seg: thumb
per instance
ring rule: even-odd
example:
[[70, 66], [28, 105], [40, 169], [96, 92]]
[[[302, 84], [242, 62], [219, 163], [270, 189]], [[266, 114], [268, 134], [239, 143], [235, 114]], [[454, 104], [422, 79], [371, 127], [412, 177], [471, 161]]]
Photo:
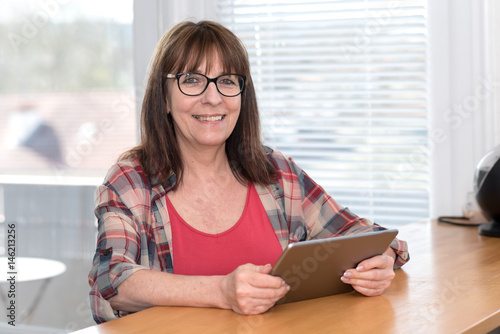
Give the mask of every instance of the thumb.
[[387, 264], [382, 255], [378, 255], [371, 258], [366, 259], [359, 263], [357, 267], [356, 266], [356, 270], [361, 272], [376, 268], [383, 268], [387, 267]]
[[258, 266], [257, 269], [258, 272], [265, 274], [269, 274], [271, 272], [272, 268], [271, 264], [267, 264], [263, 266]]

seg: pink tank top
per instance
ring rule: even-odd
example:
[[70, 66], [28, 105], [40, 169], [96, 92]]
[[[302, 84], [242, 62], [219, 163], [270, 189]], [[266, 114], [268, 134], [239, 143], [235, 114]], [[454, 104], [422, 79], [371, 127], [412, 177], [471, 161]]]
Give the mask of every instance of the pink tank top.
[[257, 265], [274, 264], [282, 253], [282, 249], [255, 188], [253, 184], [249, 183], [246, 202], [243, 213], [237, 223], [229, 229], [219, 234], [208, 234], [193, 228], [181, 218], [166, 195], [167, 208], [169, 213], [172, 231], [172, 249], [174, 274], [191, 275], [227, 275], [243, 264], [250, 263]]

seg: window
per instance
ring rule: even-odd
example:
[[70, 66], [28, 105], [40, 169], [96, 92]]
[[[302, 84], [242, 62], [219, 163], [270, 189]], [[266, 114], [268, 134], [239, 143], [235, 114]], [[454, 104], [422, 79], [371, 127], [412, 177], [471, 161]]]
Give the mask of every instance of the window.
[[1, 30], [1, 55], [3, 64], [0, 68], [0, 104], [2, 111], [0, 118], [0, 172], [11, 180], [30, 175], [47, 176], [71, 176], [102, 177], [119, 153], [136, 143], [136, 121], [132, 58], [132, 6], [129, 0], [127, 6], [118, 6], [120, 10], [115, 9], [116, 1], [110, 1], [104, 6], [101, 2], [91, 1], [61, 2], [54, 1], [20, 1], [3, 3]]
[[[90, 313], [87, 277], [95, 247], [96, 228], [93, 212], [96, 185], [101, 183], [107, 170], [123, 151], [137, 143], [137, 126], [133, 70], [133, 0], [118, 0], [102, 1], [22, 0], [24, 1], [0, 1], [0, 139], [0, 249], [0, 257], [6, 257], [6, 233], [8, 224], [16, 223], [17, 258], [34, 257], [60, 261], [66, 265], [66, 271], [49, 282], [45, 289], [43, 280], [16, 283], [17, 326], [25, 319], [28, 326], [22, 332], [67, 332], [95, 324]], [[29, 317], [26, 312], [41, 291], [40, 302]], [[0, 333], [8, 332], [16, 328], [0, 322]]]
[[275, 1], [219, 0], [217, 4], [218, 20], [238, 35], [246, 45], [251, 62], [252, 75], [258, 96], [264, 137], [266, 144], [290, 156], [340, 203], [359, 215], [384, 225], [418, 221], [429, 216], [429, 184], [427, 92], [427, 24], [426, 1], [401, 2], [397, 1]]

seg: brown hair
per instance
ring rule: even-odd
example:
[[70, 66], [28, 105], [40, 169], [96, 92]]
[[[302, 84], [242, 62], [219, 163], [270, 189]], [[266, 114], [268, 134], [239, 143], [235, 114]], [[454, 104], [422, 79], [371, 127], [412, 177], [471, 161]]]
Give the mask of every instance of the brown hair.
[[164, 183], [174, 172], [177, 181], [175, 187], [182, 181], [183, 171], [183, 164], [175, 133], [171, 115], [166, 113], [167, 93], [166, 75], [196, 70], [202, 61], [206, 61], [207, 72], [215, 55], [219, 56], [223, 68], [226, 73], [238, 73], [246, 76], [245, 88], [241, 96], [241, 108], [239, 117], [232, 133], [226, 141], [225, 147], [231, 169], [236, 178], [242, 183], [250, 181], [260, 184], [267, 184], [274, 180], [275, 170], [266, 157], [260, 138], [260, 124], [255, 92], [251, 76], [247, 52], [241, 41], [228, 29], [217, 23], [209, 21], [184, 22], [175, 26], [162, 37], [156, 47], [141, 111], [141, 141], [138, 146], [124, 153], [119, 159], [134, 157], [138, 158], [144, 171], [151, 177], [156, 177], [160, 183]]

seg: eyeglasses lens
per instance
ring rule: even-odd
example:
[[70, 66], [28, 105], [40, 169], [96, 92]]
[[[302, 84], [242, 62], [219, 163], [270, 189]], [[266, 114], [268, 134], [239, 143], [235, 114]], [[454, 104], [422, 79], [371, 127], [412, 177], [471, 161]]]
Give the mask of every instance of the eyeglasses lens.
[[[178, 79], [179, 87], [182, 92], [187, 95], [198, 95], [204, 92], [207, 87], [208, 78], [203, 75], [195, 73], [183, 73]], [[244, 80], [242, 76], [235, 74], [229, 74], [227, 75], [223, 75], [215, 78], [215, 83], [219, 92], [223, 95], [228, 96], [235, 96], [240, 94], [244, 86]]]

